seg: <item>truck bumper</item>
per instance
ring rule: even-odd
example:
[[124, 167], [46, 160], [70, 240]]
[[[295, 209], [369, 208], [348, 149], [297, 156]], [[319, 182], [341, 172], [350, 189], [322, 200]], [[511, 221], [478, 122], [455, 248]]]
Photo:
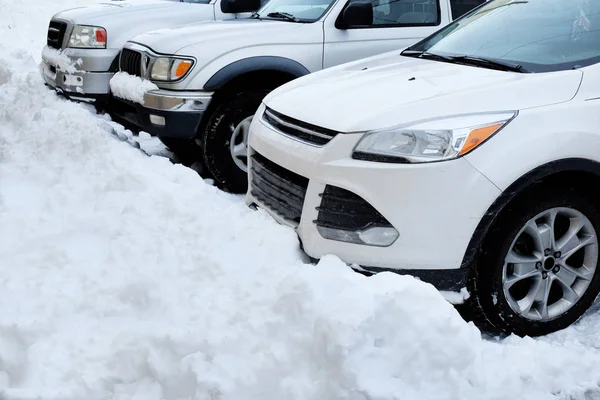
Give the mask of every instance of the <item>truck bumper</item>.
[[114, 112], [117, 116], [132, 124], [141, 130], [155, 136], [185, 139], [193, 139], [197, 134], [202, 118], [212, 100], [212, 93], [202, 92], [184, 92], [164, 90], [156, 90], [144, 94], [144, 105], [121, 99], [115, 99]]
[[107, 100], [110, 95], [110, 88], [109, 83], [114, 74], [117, 67], [116, 61], [120, 50], [106, 49], [76, 49], [54, 50], [46, 46], [42, 53], [41, 72], [46, 85], [71, 99], [75, 100], [92, 102], [98, 100]]

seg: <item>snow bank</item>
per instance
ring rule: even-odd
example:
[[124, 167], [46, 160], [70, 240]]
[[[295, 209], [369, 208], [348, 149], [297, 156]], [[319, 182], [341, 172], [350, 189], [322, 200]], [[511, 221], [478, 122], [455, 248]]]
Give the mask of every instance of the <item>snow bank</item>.
[[[264, 212], [248, 210], [239, 197], [228, 195], [204, 183], [195, 172], [157, 156], [149, 157], [114, 138], [110, 132], [114, 124], [94, 116], [89, 107], [66, 102], [44, 88], [33, 55], [41, 46], [7, 51], [0, 46], [0, 362], [0, 398], [5, 399], [118, 399], [171, 400], [188, 399], [417, 400], [600, 399], [600, 319], [596, 308], [577, 326], [541, 340], [523, 339], [483, 340], [474, 325], [465, 323], [434, 288], [409, 277], [386, 274], [368, 278], [351, 272], [335, 257], [327, 257], [316, 266], [304, 264], [294, 232], [273, 222]], [[0, 0], [0, 5], [27, 10], [32, 4]]]
[[140, 104], [144, 104], [144, 95], [151, 90], [159, 90], [156, 85], [149, 81], [136, 76], [132, 76], [124, 72], [118, 72], [110, 81], [111, 92], [117, 97], [135, 102]]

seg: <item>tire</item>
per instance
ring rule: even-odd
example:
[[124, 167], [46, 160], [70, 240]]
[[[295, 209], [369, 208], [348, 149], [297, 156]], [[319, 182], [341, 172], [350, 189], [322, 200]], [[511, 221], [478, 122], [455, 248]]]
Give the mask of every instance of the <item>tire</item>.
[[200, 139], [204, 162], [208, 171], [212, 176], [217, 187], [227, 192], [242, 194], [248, 190], [247, 173], [237, 165], [231, 153], [230, 147], [233, 131], [241, 122], [255, 113], [264, 97], [268, 94], [268, 90], [255, 90], [242, 92], [227, 98], [216, 107], [208, 120], [206, 129], [201, 135]]
[[[544, 335], [563, 329], [577, 321], [591, 305], [600, 291], [600, 267], [598, 263], [598, 238], [600, 234], [600, 211], [593, 197], [581, 190], [569, 189], [563, 191], [546, 186], [513, 200], [501, 213], [485, 238], [480, 257], [471, 280], [471, 295], [467, 304], [476, 323], [483, 329], [495, 328], [503, 332], [532, 337]], [[557, 244], [547, 256], [542, 253], [543, 242], [549, 243], [549, 232], [553, 233]], [[567, 241], [568, 228], [574, 231], [580, 221], [584, 226], [577, 234], [579, 238]], [[569, 249], [581, 240], [590, 240], [587, 245], [569, 256]], [[574, 275], [573, 270], [587, 279], [576, 278], [569, 291], [569, 281]], [[584, 257], [587, 270], [580, 268]], [[549, 229], [549, 224], [553, 219], [555, 228]], [[525, 227], [533, 219], [535, 224]], [[566, 254], [557, 254], [561, 248]], [[510, 288], [509, 283], [516, 281]], [[534, 233], [543, 232], [541, 236]]]
[[176, 156], [176, 161], [188, 167], [196, 163], [200, 162], [203, 173], [205, 170], [202, 160], [201, 151], [193, 139], [184, 139], [168, 137], [158, 137], [161, 142]]

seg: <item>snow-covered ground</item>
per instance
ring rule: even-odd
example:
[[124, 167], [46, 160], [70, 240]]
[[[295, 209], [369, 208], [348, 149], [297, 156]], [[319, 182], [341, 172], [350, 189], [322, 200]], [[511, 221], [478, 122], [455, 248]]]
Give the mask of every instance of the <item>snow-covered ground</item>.
[[303, 263], [294, 232], [273, 223], [264, 213], [247, 210], [240, 198], [228, 195], [205, 183], [195, 172], [159, 156], [149, 157], [111, 135], [111, 123], [94, 115], [89, 108], [60, 99], [44, 87], [37, 68], [50, 15], [63, 8], [94, 3], [90, 0], [0, 0], [0, 399], [105, 399], [168, 400], [199, 399], [413, 400], [600, 399], [600, 311], [596, 306], [581, 322], [565, 331], [537, 340], [527, 338], [483, 339], [479, 331], [461, 318], [434, 288], [408, 277], [384, 274], [369, 278], [351, 272], [338, 260], [330, 256], [315, 266]]

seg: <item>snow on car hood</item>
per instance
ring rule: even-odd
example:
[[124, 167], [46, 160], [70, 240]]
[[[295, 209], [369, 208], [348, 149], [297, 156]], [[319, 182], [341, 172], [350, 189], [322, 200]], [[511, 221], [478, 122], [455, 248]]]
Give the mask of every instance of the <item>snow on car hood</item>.
[[232, 49], [256, 45], [277, 44], [283, 43], [287, 45], [299, 42], [303, 43], [310, 42], [311, 38], [304, 35], [306, 24], [299, 24], [281, 21], [244, 18], [218, 21], [205, 21], [181, 27], [154, 30], [150, 32], [143, 33], [131, 39], [130, 41], [146, 46], [157, 52], [165, 54], [178, 54], [197, 55], [193, 48], [196, 45], [201, 46], [201, 54], [213, 51], [223, 54]]
[[582, 78], [582, 71], [572, 71], [538, 74], [522, 74], [399, 56], [399, 52], [343, 65], [298, 79], [277, 89], [265, 99], [266, 105], [286, 115], [319, 126], [343, 132], [349, 132], [383, 128], [428, 118], [474, 112], [518, 110], [568, 101], [575, 96]]

